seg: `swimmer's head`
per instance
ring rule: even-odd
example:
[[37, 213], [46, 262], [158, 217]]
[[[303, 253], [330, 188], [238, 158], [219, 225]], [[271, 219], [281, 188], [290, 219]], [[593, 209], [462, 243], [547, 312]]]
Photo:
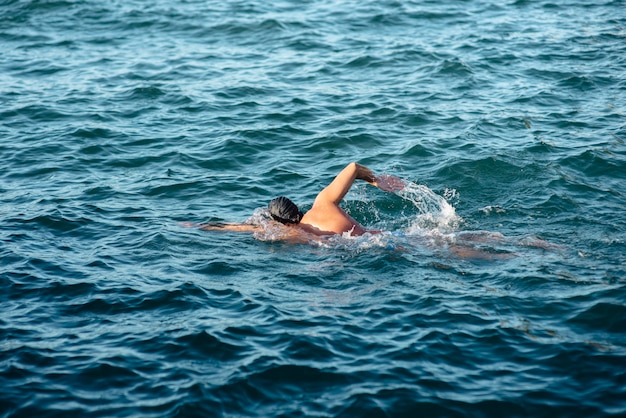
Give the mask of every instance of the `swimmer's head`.
[[285, 224], [298, 224], [304, 215], [291, 200], [285, 197], [281, 196], [270, 201], [268, 207], [271, 217], [278, 222]]

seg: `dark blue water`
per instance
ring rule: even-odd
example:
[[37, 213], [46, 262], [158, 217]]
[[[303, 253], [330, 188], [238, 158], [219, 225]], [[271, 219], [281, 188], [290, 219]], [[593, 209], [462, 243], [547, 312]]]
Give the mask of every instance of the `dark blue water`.
[[[174, 1], [7, 0], [0, 7], [0, 417], [157, 417], [282, 416], [287, 417], [626, 416], [626, 7], [624, 1], [299, 1]], [[208, 221], [265, 222], [263, 208], [276, 195], [287, 195], [306, 209], [319, 191], [351, 160], [402, 178], [410, 185], [402, 194], [388, 194], [360, 182], [347, 196], [342, 207], [365, 226], [389, 231], [376, 236], [336, 237], [322, 243], [290, 244], [277, 239], [274, 230], [255, 235], [204, 231], [182, 225]]]

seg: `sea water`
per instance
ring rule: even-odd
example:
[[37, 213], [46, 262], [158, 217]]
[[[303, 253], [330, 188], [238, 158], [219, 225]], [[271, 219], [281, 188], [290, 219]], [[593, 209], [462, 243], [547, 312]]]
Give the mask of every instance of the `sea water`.
[[[626, 415], [626, 4], [623, 0], [603, 1], [366, 1], [8, 0], [0, 4], [0, 417], [211, 417], [622, 416]], [[306, 210], [317, 194], [351, 160], [406, 181], [405, 190], [390, 194], [358, 181], [341, 206], [361, 224], [384, 232], [294, 244], [269, 235], [207, 231], [185, 225], [212, 222], [261, 222], [268, 200], [285, 194]]]

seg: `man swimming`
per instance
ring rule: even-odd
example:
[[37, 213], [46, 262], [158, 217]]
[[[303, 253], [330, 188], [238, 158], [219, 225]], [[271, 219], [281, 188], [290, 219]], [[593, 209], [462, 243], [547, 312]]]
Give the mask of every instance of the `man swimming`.
[[[404, 188], [404, 182], [399, 178], [388, 175], [377, 176], [368, 168], [353, 161], [345, 167], [335, 178], [332, 182], [319, 193], [315, 199], [313, 205], [309, 211], [303, 214], [291, 200], [283, 196], [273, 199], [268, 206], [269, 213], [273, 220], [279, 222], [296, 231], [318, 236], [324, 236], [347, 233], [353, 236], [358, 236], [368, 232], [365, 228], [343, 210], [339, 205], [352, 186], [356, 179], [362, 180], [385, 191], [393, 192]], [[205, 230], [223, 230], [227, 231], [256, 232], [262, 230], [258, 225], [246, 224], [210, 224], [200, 227]]]
[[[376, 175], [368, 168], [353, 161], [345, 167], [328, 186], [318, 194], [310, 210], [304, 214], [289, 198], [281, 196], [269, 202], [268, 208], [271, 219], [288, 227], [279, 239], [294, 243], [309, 243], [323, 240], [327, 237], [346, 233], [351, 236], [359, 236], [367, 232], [376, 234], [383, 231], [366, 229], [344, 211], [339, 205], [343, 198], [348, 192], [357, 178], [386, 191], [395, 192], [404, 189], [406, 185], [401, 179], [388, 175]], [[455, 255], [466, 259], [487, 260], [505, 259], [516, 255], [508, 251], [499, 252], [482, 249], [485, 243], [506, 243], [505, 237], [501, 234], [484, 231], [456, 233], [452, 242], [445, 241], [440, 245]], [[214, 230], [264, 233], [264, 228], [260, 225], [241, 223], [212, 223], [200, 226], [205, 230]], [[547, 249], [561, 248], [542, 240], [535, 238], [525, 241], [523, 245]], [[477, 242], [482, 247], [476, 247]]]

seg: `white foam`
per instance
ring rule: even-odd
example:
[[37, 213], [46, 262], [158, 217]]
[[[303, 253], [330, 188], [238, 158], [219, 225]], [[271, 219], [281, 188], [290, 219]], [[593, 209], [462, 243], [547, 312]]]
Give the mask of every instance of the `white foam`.
[[[462, 220], [456, 213], [455, 208], [444, 198], [438, 195], [426, 186], [410, 182], [406, 182], [406, 187], [396, 194], [412, 203], [418, 212], [414, 220], [405, 233], [421, 233], [424, 229], [428, 230], [435, 229], [446, 231], [456, 229]], [[446, 195], [454, 197], [459, 197], [455, 190], [446, 189]]]
[[285, 239], [288, 235], [289, 231], [287, 227], [277, 222], [272, 221], [267, 208], [265, 207], [255, 209], [251, 217], [246, 220], [245, 223], [259, 226], [260, 230], [254, 233], [255, 238], [261, 241], [276, 241]]

